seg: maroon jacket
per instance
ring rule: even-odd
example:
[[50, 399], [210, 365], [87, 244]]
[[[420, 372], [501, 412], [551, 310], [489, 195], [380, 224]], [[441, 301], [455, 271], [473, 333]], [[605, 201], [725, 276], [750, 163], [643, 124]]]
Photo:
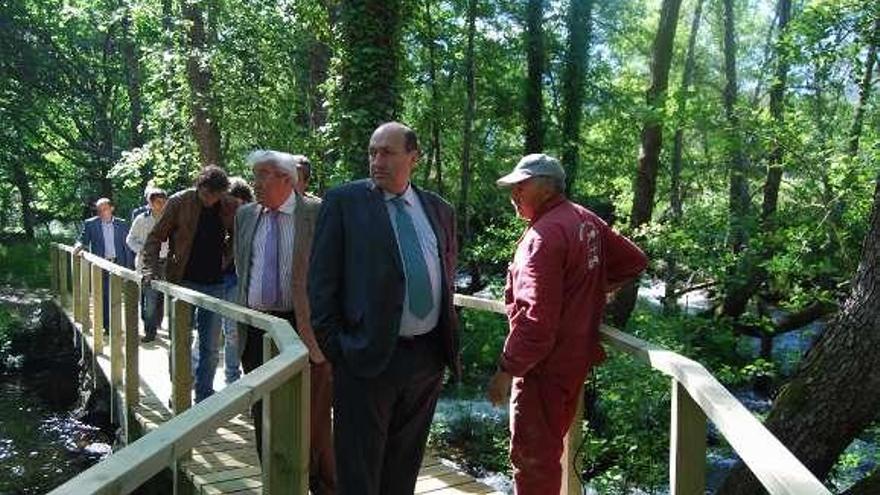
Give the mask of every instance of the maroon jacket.
[[629, 240], [615, 232], [592, 212], [560, 196], [550, 201], [522, 235], [508, 272], [505, 299], [510, 329], [499, 364], [502, 369], [514, 376], [523, 376], [529, 373], [548, 374], [566, 377], [584, 376], [590, 367], [604, 359], [598, 332], [602, 319], [607, 293], [644, 271], [647, 261], [642, 251]]

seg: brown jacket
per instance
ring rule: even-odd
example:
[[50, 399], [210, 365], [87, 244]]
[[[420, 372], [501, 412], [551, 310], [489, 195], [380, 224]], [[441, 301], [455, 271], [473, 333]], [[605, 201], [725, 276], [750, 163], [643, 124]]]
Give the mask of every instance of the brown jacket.
[[[310, 322], [311, 314], [306, 287], [311, 249], [317, 217], [321, 204], [321, 199], [296, 194], [295, 198], [294, 217], [294, 236], [292, 278], [292, 295], [297, 329], [302, 339], [311, 350], [315, 344]], [[236, 236], [235, 243], [235, 264], [238, 277], [239, 304], [247, 306], [247, 301], [253, 252], [253, 241], [259, 221], [262, 206], [257, 203], [250, 203], [238, 209], [235, 219]]]
[[[164, 241], [169, 240], [169, 249], [164, 278], [170, 282], [176, 283], [182, 280], [191, 254], [192, 244], [202, 207], [202, 203], [195, 188], [191, 188], [176, 193], [169, 198], [159, 218], [147, 237], [143, 252], [144, 267], [143, 274], [155, 277], [159, 274], [159, 253], [161, 245]], [[229, 259], [232, 247], [235, 211], [241, 203], [238, 199], [225, 194], [221, 199], [221, 217], [227, 233], [224, 249], [224, 259]]]

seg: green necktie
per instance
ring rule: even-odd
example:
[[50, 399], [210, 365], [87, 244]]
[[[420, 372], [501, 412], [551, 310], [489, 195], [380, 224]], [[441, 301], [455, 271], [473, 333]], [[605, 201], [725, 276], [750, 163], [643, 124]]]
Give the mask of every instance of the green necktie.
[[417, 318], [424, 318], [433, 308], [433, 300], [430, 281], [427, 267], [412, 218], [406, 210], [405, 202], [401, 196], [390, 199], [396, 210], [396, 221], [398, 240], [403, 259], [409, 305], [409, 309]]

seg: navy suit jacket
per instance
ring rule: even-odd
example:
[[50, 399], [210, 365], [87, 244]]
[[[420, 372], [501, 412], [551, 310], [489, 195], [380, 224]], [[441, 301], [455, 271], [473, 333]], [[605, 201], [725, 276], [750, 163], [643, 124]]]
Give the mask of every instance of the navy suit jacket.
[[[96, 216], [85, 221], [77, 242], [90, 252], [98, 256], [104, 257], [104, 242], [103, 231], [100, 218]], [[114, 231], [114, 243], [116, 254], [116, 263], [127, 268], [134, 268], [134, 254], [128, 247], [125, 241], [129, 231], [129, 224], [125, 221], [117, 217], [113, 217]]]
[[[404, 269], [393, 228], [387, 211], [382, 190], [368, 179], [348, 183], [333, 189], [326, 194], [318, 217], [311, 255], [308, 286], [312, 325], [318, 342], [326, 356], [336, 365], [342, 364], [356, 376], [373, 377], [385, 370], [397, 343], [405, 291]], [[457, 257], [456, 223], [452, 207], [436, 194], [413, 187], [423, 206], [437, 239], [441, 266], [441, 309], [436, 331], [443, 351], [444, 360], [456, 377], [460, 375], [458, 323], [453, 304], [453, 280]]]

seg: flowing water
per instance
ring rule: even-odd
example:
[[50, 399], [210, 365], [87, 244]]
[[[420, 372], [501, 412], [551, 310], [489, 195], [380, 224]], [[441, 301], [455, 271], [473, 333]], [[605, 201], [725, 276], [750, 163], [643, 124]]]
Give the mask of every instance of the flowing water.
[[0, 494], [35, 494], [47, 492], [83, 471], [102, 458], [109, 450], [108, 435], [97, 427], [85, 424], [72, 417], [69, 411], [74, 402], [66, 393], [54, 394], [50, 392], [65, 382], [70, 383], [71, 376], [52, 376], [51, 382], [42, 377], [19, 376], [0, 376], [0, 465]]
[[110, 452], [113, 434], [110, 424], [91, 425], [78, 420], [77, 416], [88, 417], [90, 422], [102, 417], [78, 406], [80, 395], [80, 371], [78, 355], [68, 326], [59, 327], [60, 315], [51, 304], [37, 297], [4, 289], [0, 293], [0, 311], [18, 316], [11, 319], [7, 317], [0, 332], [0, 456], [0, 495], [46, 493], [94, 464]]

